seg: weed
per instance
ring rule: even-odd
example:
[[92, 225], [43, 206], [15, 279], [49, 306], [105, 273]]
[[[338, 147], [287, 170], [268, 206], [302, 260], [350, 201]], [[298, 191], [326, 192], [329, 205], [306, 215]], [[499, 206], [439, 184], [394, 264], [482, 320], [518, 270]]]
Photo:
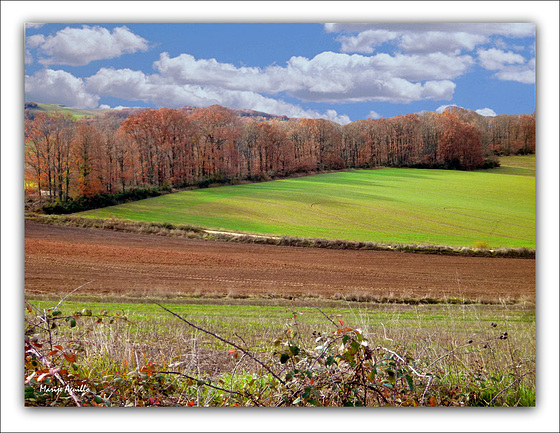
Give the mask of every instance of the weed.
[[515, 314], [508, 305], [482, 306], [460, 304], [401, 306], [383, 303], [373, 311], [335, 308], [324, 311], [312, 308], [291, 310], [284, 307], [270, 307], [194, 306], [175, 304], [171, 307], [156, 307], [152, 304], [123, 305], [113, 304], [75, 304], [65, 299], [45, 309], [26, 301], [25, 404], [45, 406], [311, 406], [384, 406], [533, 406], [535, 402], [534, 320], [521, 309]]

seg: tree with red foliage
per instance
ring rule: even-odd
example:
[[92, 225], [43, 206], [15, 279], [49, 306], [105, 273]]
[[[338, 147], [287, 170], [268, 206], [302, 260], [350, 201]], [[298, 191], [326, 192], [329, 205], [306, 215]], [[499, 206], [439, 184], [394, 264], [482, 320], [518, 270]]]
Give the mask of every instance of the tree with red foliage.
[[475, 127], [460, 120], [457, 114], [446, 111], [438, 117], [438, 137], [437, 160], [448, 168], [470, 170], [482, 167], [483, 163], [483, 157], [481, 139], [481, 133]]
[[101, 180], [103, 179], [102, 168], [103, 160], [108, 157], [102, 153], [102, 135], [94, 125], [86, 119], [77, 122], [76, 131], [73, 138], [72, 147], [73, 162], [76, 164], [78, 177], [76, 184], [78, 194], [89, 198], [105, 191]]

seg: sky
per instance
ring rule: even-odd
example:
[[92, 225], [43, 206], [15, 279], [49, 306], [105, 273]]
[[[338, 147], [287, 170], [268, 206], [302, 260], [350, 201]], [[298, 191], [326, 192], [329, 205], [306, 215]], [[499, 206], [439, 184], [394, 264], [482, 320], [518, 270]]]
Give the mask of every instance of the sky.
[[407, 22], [335, 23], [102, 23], [25, 23], [25, 100], [85, 108], [154, 107], [177, 108], [186, 105], [203, 107], [215, 104], [237, 109], [250, 109], [288, 117], [323, 118], [342, 124], [365, 118], [384, 118], [426, 110], [441, 111], [450, 104], [474, 110], [485, 116], [504, 114], [532, 114], [535, 110], [535, 22], [506, 23]]

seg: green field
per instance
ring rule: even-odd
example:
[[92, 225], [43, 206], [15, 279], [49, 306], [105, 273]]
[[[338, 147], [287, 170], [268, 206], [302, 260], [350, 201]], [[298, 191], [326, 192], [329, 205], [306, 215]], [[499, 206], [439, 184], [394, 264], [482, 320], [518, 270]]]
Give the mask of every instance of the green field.
[[36, 103], [37, 107], [27, 108], [27, 111], [36, 115], [37, 113], [56, 114], [58, 113], [63, 114], [70, 114], [75, 119], [80, 119], [85, 116], [90, 117], [94, 117], [99, 115], [109, 110], [101, 109], [81, 109], [77, 108], [67, 107], [63, 105], [54, 104]]
[[212, 229], [274, 235], [387, 243], [424, 244], [473, 247], [480, 245], [496, 248], [535, 248], [535, 194], [534, 155], [532, 159], [525, 157], [509, 159], [498, 169], [474, 172], [418, 169], [392, 169], [360, 170], [324, 174], [252, 184], [219, 187], [180, 192], [130, 203], [80, 213], [81, 216], [100, 218], [112, 217], [140, 221], [154, 221], [193, 225]]

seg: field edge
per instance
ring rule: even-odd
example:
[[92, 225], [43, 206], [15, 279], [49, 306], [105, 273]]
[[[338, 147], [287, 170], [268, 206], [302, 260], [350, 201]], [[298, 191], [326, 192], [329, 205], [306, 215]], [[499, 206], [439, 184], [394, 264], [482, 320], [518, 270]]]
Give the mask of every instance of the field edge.
[[432, 245], [389, 243], [383, 243], [334, 239], [306, 238], [287, 236], [267, 236], [260, 234], [241, 232], [227, 232], [212, 230], [190, 225], [155, 222], [146, 222], [115, 218], [90, 218], [68, 215], [46, 215], [34, 213], [25, 213], [25, 219], [41, 224], [90, 228], [173, 237], [183, 237], [210, 240], [245, 243], [254, 243], [271, 245], [350, 250], [367, 250], [460, 256], [520, 258], [535, 259], [536, 255], [536, 249], [524, 247], [514, 248], [501, 248], [493, 249], [487, 248], [455, 247], [443, 245]]

